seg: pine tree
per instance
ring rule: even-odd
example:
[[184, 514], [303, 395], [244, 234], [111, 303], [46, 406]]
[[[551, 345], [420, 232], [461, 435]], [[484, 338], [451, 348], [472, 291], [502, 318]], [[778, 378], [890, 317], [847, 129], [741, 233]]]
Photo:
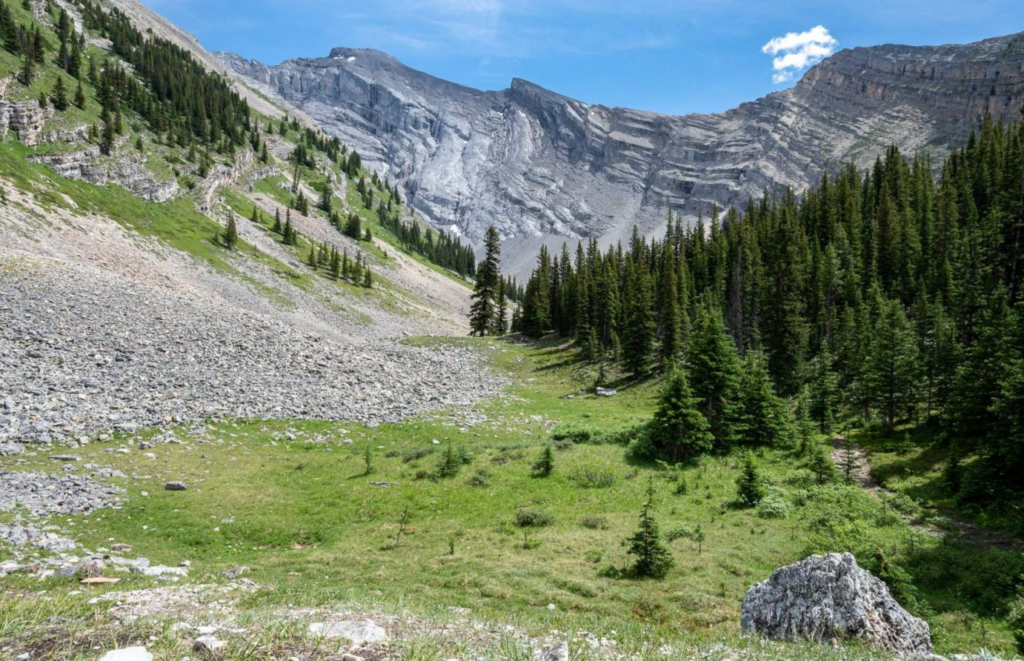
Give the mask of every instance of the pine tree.
[[766, 493], [766, 488], [753, 454], [748, 452], [744, 456], [742, 472], [737, 481], [737, 492], [738, 500], [743, 506], [754, 507], [763, 499]]
[[234, 250], [238, 243], [238, 234], [236, 221], [234, 213], [230, 213], [226, 228], [222, 236], [223, 243], [226, 248], [230, 250]]
[[661, 579], [665, 577], [674, 565], [674, 560], [669, 549], [665, 545], [662, 540], [659, 527], [653, 516], [654, 500], [655, 493], [653, 478], [649, 478], [646, 497], [641, 509], [640, 520], [638, 529], [628, 541], [628, 554], [634, 556], [635, 560], [630, 570], [631, 575], [640, 578], [650, 578]]
[[281, 222], [280, 209], [275, 207], [275, 217], [273, 226], [272, 231], [279, 234], [282, 234], [284, 230], [283, 226]]
[[737, 412], [736, 425], [740, 442], [746, 445], [756, 446], [767, 445], [779, 445], [788, 441], [791, 434], [788, 409], [785, 401], [777, 395], [769, 373], [765, 356], [759, 351], [750, 351], [743, 362], [743, 369], [739, 389], [739, 404]]
[[496, 229], [493, 225], [488, 228], [485, 240], [485, 258], [477, 272], [477, 277], [470, 314], [471, 334], [481, 336], [493, 334], [497, 325], [498, 302], [499, 290], [501, 285], [500, 256], [501, 240]]
[[86, 100], [83, 85], [79, 82], [76, 90], [74, 98], [74, 102], [75, 106], [79, 108], [84, 110], [86, 106]]
[[653, 449], [658, 455], [672, 461], [686, 460], [712, 450], [714, 439], [709, 430], [709, 425], [690, 389], [685, 373], [682, 368], [676, 368], [670, 374], [659, 399], [659, 404], [652, 423], [650, 432]]

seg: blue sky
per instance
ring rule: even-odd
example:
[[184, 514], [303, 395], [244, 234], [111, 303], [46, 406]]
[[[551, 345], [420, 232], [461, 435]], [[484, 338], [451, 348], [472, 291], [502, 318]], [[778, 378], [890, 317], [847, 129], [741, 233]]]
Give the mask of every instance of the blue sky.
[[209, 50], [228, 50], [272, 64], [291, 58], [325, 56], [333, 46], [368, 47], [387, 51], [413, 68], [480, 89], [504, 89], [515, 76], [584, 101], [674, 114], [722, 111], [792, 84], [816, 57], [838, 48], [894, 43], [913, 44], [962, 43], [1024, 30], [1024, 14], [1018, 0], [800, 0], [791, 2], [759, 0], [365, 0], [141, 0], [147, 5], [197, 36]]

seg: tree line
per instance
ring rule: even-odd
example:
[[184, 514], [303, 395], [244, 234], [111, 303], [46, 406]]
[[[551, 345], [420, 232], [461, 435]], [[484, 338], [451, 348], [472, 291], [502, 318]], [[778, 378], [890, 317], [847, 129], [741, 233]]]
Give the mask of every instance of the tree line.
[[[793, 191], [749, 201], [743, 211], [734, 208], [688, 227], [670, 212], [664, 237], [648, 241], [635, 230], [630, 241], [601, 251], [595, 240], [554, 256], [543, 248], [526, 288], [521, 312], [513, 316], [513, 329], [537, 338], [551, 332], [576, 340], [585, 359], [614, 355], [632, 375], [643, 376], [659, 365], [691, 375], [714, 366], [721, 379], [700, 378], [702, 388], [716, 387], [695, 395], [709, 428], [685, 433], [703, 447], [725, 442], [738, 413], [719, 409], [737, 401], [743, 361], [754, 354], [775, 394], [799, 397], [824, 432], [845, 418], [874, 421], [891, 431], [901, 424], [940, 423], [953, 454], [946, 479], [963, 501], [989, 501], [1024, 489], [1018, 477], [1024, 469], [1024, 306], [1020, 302], [1021, 257], [1024, 228], [1024, 129], [1020, 123], [1002, 124], [987, 120], [965, 145], [949, 155], [936, 176], [926, 155], [906, 158], [893, 146], [865, 173], [850, 165], [823, 175], [818, 186], [798, 197]], [[970, 454], [976, 458], [965, 471], [959, 462]], [[678, 398], [690, 397], [680, 385]]]

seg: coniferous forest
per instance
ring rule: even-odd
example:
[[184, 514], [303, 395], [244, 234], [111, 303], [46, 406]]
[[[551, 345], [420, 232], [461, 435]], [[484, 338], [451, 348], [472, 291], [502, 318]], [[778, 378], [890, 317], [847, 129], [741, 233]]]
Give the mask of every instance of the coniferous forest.
[[670, 213], [664, 239], [647, 241], [635, 231], [630, 242], [601, 252], [595, 242], [554, 256], [542, 250], [513, 328], [535, 338], [551, 332], [576, 341], [585, 360], [612, 355], [637, 378], [657, 369], [682, 369], [710, 432], [690, 427], [667, 446], [653, 439], [648, 451], [672, 459], [778, 436], [756, 433], [767, 416], [744, 410], [757, 388], [760, 364], [773, 396], [792, 397], [798, 412], [812, 418], [824, 433], [871, 423], [890, 433], [900, 427], [932, 426], [952, 455], [946, 474], [947, 486], [965, 506], [1017, 501], [1024, 487], [1024, 312], [1021, 291], [1024, 220], [1024, 125], [986, 122], [967, 144], [953, 152], [938, 170], [923, 156], [906, 157], [893, 147], [865, 173], [849, 166], [823, 176], [818, 186], [805, 194], [768, 195], [688, 228]]

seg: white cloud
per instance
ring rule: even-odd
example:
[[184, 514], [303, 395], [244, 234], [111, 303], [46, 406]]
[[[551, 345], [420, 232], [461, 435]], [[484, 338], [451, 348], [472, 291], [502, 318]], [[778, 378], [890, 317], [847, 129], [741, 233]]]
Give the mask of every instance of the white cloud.
[[762, 47], [762, 52], [773, 56], [773, 82], [779, 84], [792, 80], [797, 74], [818, 63], [835, 52], [838, 42], [823, 25], [819, 25], [806, 31], [798, 33], [792, 32], [772, 39]]

